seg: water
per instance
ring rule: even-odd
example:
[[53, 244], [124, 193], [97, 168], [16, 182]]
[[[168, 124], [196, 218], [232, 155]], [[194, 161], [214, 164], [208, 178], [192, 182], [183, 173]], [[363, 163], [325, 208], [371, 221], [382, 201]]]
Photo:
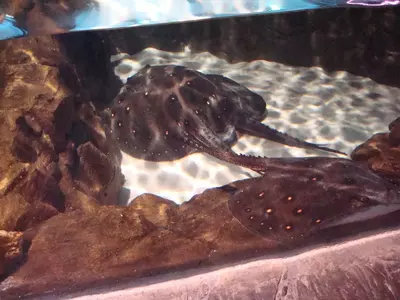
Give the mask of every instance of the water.
[[[326, 48], [335, 62], [348, 59], [349, 48], [354, 47], [362, 53], [360, 70], [372, 71], [371, 77], [400, 65], [396, 31], [399, 11], [388, 9], [375, 15], [369, 10], [343, 12], [344, 23], [331, 11], [320, 10], [316, 15], [295, 14], [280, 18], [265, 16], [234, 23], [200, 23], [181, 28], [179, 33], [157, 32], [160, 27], [132, 28], [127, 31], [101, 31], [91, 34], [78, 32], [50, 38], [41, 31], [20, 29], [13, 17], [6, 15], [0, 28], [0, 50], [0, 176], [0, 299], [41, 296], [53, 299], [63, 292], [67, 299], [104, 299], [108, 298], [167, 299], [395, 299], [400, 292], [397, 278], [400, 248], [399, 213], [400, 194], [399, 185], [400, 156], [398, 123], [393, 123], [392, 135], [376, 136], [369, 149], [369, 165], [330, 153], [291, 147], [243, 134], [231, 149], [240, 154], [273, 158], [265, 175], [223, 161], [205, 153], [197, 153], [169, 162], [150, 162], [122, 153], [121, 171], [125, 178], [121, 192], [116, 144], [104, 131], [107, 121], [95, 118], [104, 113], [99, 107], [117, 97], [119, 86], [113, 92], [114, 78], [122, 87], [146, 65], [180, 65], [207, 74], [223, 75], [260, 95], [265, 101], [268, 112], [263, 124], [306, 141], [324, 145], [350, 155], [354, 149], [378, 133], [387, 133], [389, 124], [400, 116], [400, 82], [390, 85], [338, 68], [335, 72], [319, 66], [302, 67], [277, 61], [288, 53], [301, 62], [304, 48], [296, 49], [296, 34], [310, 33], [310, 51], [317, 56], [319, 28], [313, 28], [314, 21], [329, 19], [326, 35], [332, 43]], [[87, 2], [83, 13], [72, 14], [74, 20], [61, 18], [65, 22], [42, 29], [47, 33], [63, 31], [59, 24], [69, 25], [69, 31], [155, 24], [240, 14], [284, 12], [333, 5], [396, 5], [398, 1], [321, 1], [289, 0], [212, 2], [204, 1], [182, 1], [179, 11], [173, 7], [178, 1], [135, 1], [98, 1], [96, 10]], [[236, 46], [239, 54], [244, 48], [239, 43], [250, 44], [248, 56], [257, 47], [262, 57], [273, 57], [271, 49], [282, 51], [282, 57], [240, 60], [228, 50], [222, 54], [217, 51]], [[264, 222], [271, 222], [275, 228], [260, 227], [254, 220], [257, 208]], [[204, 34], [207, 51], [198, 49], [203, 32], [217, 27], [221, 32]], [[352, 15], [371, 25], [352, 28]], [[237, 32], [244, 26], [250, 36], [242, 39]], [[169, 44], [180, 44], [179, 37], [182, 41], [180, 50], [172, 51]], [[363, 37], [353, 44], [347, 36]], [[267, 40], [259, 26], [266, 24]], [[11, 38], [31, 34], [36, 37]], [[252, 36], [258, 43], [248, 43]], [[77, 110], [80, 104], [87, 110]]]
[[31, 6], [20, 3], [11, 4], [11, 2], [0, 3], [0, 40], [27, 35], [33, 35], [85, 30], [120, 28], [129, 27], [191, 21], [214, 18], [285, 12], [343, 6], [391, 6], [400, 4], [399, 0], [233, 0], [199, 0], [143, 0], [139, 1], [127, 0], [86, 0], [84, 1], [72, 1], [64, 5], [61, 9], [51, 3], [43, 3]]

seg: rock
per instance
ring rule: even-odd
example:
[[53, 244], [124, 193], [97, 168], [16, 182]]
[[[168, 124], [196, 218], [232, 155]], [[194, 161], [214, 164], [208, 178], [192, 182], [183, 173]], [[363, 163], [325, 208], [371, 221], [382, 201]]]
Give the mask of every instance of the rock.
[[176, 229], [182, 234], [193, 240], [201, 240], [208, 245], [208, 255], [209, 263], [224, 261], [234, 257], [244, 257], [258, 251], [260, 249], [266, 249], [273, 252], [277, 245], [271, 241], [260, 239], [245, 229], [232, 215], [228, 208], [227, 200], [228, 195], [223, 188], [217, 188], [204, 191], [203, 193], [194, 197], [189, 201], [182, 204], [179, 209], [179, 213], [183, 224]]
[[[71, 92], [59, 82], [59, 67], [63, 60], [61, 53], [53, 50], [60, 48], [54, 39], [48, 37], [40, 40], [15, 41], [4, 43], [0, 55], [0, 68], [3, 73], [3, 88], [0, 98], [1, 138], [0, 152], [1, 156], [0, 173], [0, 209], [1, 229], [16, 230], [17, 225], [22, 231], [27, 224], [35, 225], [38, 221], [54, 215], [58, 209], [62, 210], [63, 202], [57, 182], [56, 149], [62, 147], [58, 135], [63, 135], [63, 130], [69, 130], [58, 125], [59, 121], [54, 119], [60, 112], [63, 103], [70, 102]], [[28, 216], [33, 218], [28, 221], [22, 221]], [[66, 118], [72, 116], [65, 110]]]
[[58, 215], [41, 224], [30, 239], [29, 258], [24, 264], [2, 283], [1, 288], [7, 286], [7, 294], [13, 293], [13, 286], [20, 291], [37, 293], [56, 287], [61, 288], [90, 286], [93, 282], [124, 278], [126, 276], [138, 278], [145, 275], [161, 273], [172, 269], [219, 263], [226, 256], [231, 256], [253, 248], [274, 248], [271, 244], [254, 236], [233, 219], [226, 204], [226, 193], [221, 189], [213, 189], [205, 192], [180, 207], [173, 202], [148, 194], [138, 197], [128, 207], [102, 206], [94, 202], [88, 206]]
[[[99, 213], [99, 204], [116, 204], [124, 178], [120, 170], [121, 154], [115, 143], [110, 143], [102, 127], [100, 120], [88, 103], [98, 93], [80, 85], [73, 66], [65, 56], [61, 42], [52, 37], [42, 37], [37, 39], [22, 39], [3, 42], [0, 48], [0, 66], [2, 86], [0, 97], [0, 229], [9, 232], [24, 231], [23, 239], [29, 247], [45, 221], [53, 218], [61, 213], [68, 212], [62, 217], [68, 218], [76, 210], [82, 213]], [[10, 259], [8, 253], [6, 262], [2, 262], [1, 273], [16, 269], [19, 259]], [[152, 228], [152, 224], [138, 215], [133, 215], [131, 222], [147, 222], [145, 228]]]
[[11, 231], [16, 230], [19, 219], [24, 215], [28, 213], [30, 208], [30, 204], [21, 197], [23, 196], [16, 194], [9, 194], [1, 198], [0, 207], [0, 226], [1, 230]]
[[83, 191], [89, 196], [95, 199], [100, 203], [105, 205], [117, 203], [119, 193], [124, 181], [120, 167], [122, 157], [116, 142], [112, 138], [105, 133], [100, 120], [89, 107], [83, 106], [79, 112], [80, 120], [74, 124], [73, 129], [70, 134], [70, 139], [74, 142], [67, 147], [67, 153], [62, 157], [65, 159], [62, 163], [67, 165], [67, 167], [62, 168], [66, 178], [70, 180], [69, 185], [77, 188]]
[[[68, 62], [61, 42], [53, 37], [42, 37], [37, 39], [21, 39], [2, 42], [0, 49], [0, 66], [2, 86], [0, 99], [0, 230], [16, 231], [31, 228], [67, 209], [79, 208], [87, 206], [84, 202], [96, 201], [103, 204], [112, 204], [117, 202], [119, 192], [124, 180], [120, 170], [121, 153], [112, 143], [108, 143], [99, 118], [95, 116], [93, 109], [87, 104], [98, 91], [92, 92], [86, 87], [81, 86], [75, 73], [73, 64]], [[84, 95], [85, 99], [79, 96]]]
[[21, 231], [34, 227], [44, 221], [58, 214], [59, 212], [55, 207], [50, 204], [40, 201], [32, 202], [26, 201], [19, 193], [11, 193], [2, 198], [1, 197], [0, 214], [1, 217], [0, 222], [0, 229], [10, 231], [14, 230]]
[[130, 205], [131, 210], [133, 210], [142, 215], [151, 222], [155, 225], [160, 228], [165, 228], [174, 227], [178, 220], [178, 209], [179, 207], [176, 203], [162, 198], [151, 194], [144, 194], [132, 201]]
[[396, 118], [389, 126], [390, 133], [379, 133], [374, 135], [363, 144], [357, 147], [351, 154], [351, 158], [356, 161], [367, 164], [374, 171], [394, 179], [393, 180], [400, 178], [400, 118]]
[[15, 265], [20, 262], [23, 256], [22, 245], [22, 232], [12, 232], [0, 230], [0, 274], [1, 278], [5, 274], [12, 270]]

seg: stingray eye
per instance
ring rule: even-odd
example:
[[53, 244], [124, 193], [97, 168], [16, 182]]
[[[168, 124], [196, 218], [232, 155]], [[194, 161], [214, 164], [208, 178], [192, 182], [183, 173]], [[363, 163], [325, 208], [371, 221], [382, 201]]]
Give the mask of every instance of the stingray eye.
[[186, 84], [187, 86], [191, 86], [192, 85], [192, 81], [187, 81]]
[[312, 222], [315, 224], [319, 224], [323, 221], [322, 220], [318, 218], [319, 219], [316, 219]]
[[263, 190], [262, 192], [260, 192], [257, 196], [260, 198], [264, 197], [265, 193]]
[[122, 123], [123, 122], [119, 121], [118, 120], [117, 125], [120, 129], [122, 127]]
[[250, 211], [251, 213], [251, 208], [247, 208], [246, 210], [245, 208], [245, 212], [249, 213]]

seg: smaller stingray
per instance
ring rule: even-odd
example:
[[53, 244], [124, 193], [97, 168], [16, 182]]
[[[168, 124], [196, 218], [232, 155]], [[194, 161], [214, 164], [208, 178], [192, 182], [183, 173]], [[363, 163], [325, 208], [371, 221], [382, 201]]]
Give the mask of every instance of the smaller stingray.
[[181, 66], [170, 65], [152, 66], [147, 65], [127, 81], [109, 108], [102, 114], [106, 124], [110, 127], [110, 132], [116, 139], [122, 151], [136, 158], [153, 161], [169, 161], [181, 158], [195, 152], [205, 152], [219, 159], [249, 168], [262, 173], [263, 167], [259, 158], [236, 154], [231, 148], [240, 133], [249, 134], [290, 146], [322, 150], [337, 153], [344, 153], [323, 146], [303, 141], [279, 132], [261, 123], [266, 115], [266, 104], [263, 98], [245, 87], [221, 75], [206, 75], [194, 70]]
[[304, 238], [321, 230], [335, 226], [372, 219], [400, 209], [400, 190], [398, 186], [380, 177], [365, 167], [346, 159], [314, 157], [310, 158], [266, 159], [269, 166], [264, 176], [240, 181], [222, 188], [231, 194], [227, 204], [233, 216], [249, 231], [264, 238], [285, 244], [286, 242]]

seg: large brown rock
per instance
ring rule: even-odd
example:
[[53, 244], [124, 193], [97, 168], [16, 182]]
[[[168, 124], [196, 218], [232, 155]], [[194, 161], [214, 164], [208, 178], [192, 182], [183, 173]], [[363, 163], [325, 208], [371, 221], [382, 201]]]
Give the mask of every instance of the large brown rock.
[[147, 194], [136, 198], [129, 207], [103, 206], [93, 203], [74, 211], [60, 214], [41, 224], [32, 236], [28, 238], [31, 243], [28, 261], [2, 283], [1, 287], [8, 287], [2, 297], [17, 295], [13, 292], [39, 293], [45, 290], [57, 287], [61, 290], [80, 288], [99, 282], [150, 275], [178, 268], [194, 267], [221, 263], [226, 257], [241, 254], [245, 251], [256, 251], [262, 249], [274, 249], [274, 244], [256, 237], [241, 226], [231, 215], [227, 206], [227, 193], [219, 188], [206, 191], [180, 207], [173, 202]]
[[105, 136], [100, 120], [88, 104], [92, 95], [90, 89], [81, 85], [74, 70], [74, 65], [70, 63], [64, 53], [62, 43], [52, 36], [40, 38], [20, 39], [0, 43], [0, 71], [1, 75], [0, 108], [0, 230], [15, 231], [22, 231], [32, 228], [60, 213], [84, 207], [93, 201], [103, 204], [112, 204], [117, 202], [119, 192], [124, 180], [120, 170], [121, 153]]
[[[0, 107], [2, 117], [0, 154], [1, 154], [0, 174], [1, 178], [0, 201], [0, 224], [5, 225], [0, 229], [15, 230], [11, 225], [24, 227], [22, 220], [29, 214], [32, 218], [27, 224], [33, 225], [63, 209], [64, 201], [57, 183], [57, 150], [62, 148], [65, 143], [61, 138], [69, 128], [71, 123], [67, 118], [72, 118], [73, 93], [62, 83], [59, 68], [63, 60], [62, 53], [54, 50], [59, 48], [56, 41], [51, 38], [44, 38], [40, 40], [16, 40], [12, 42], [2, 43], [2, 50], [0, 54], [0, 68], [3, 74]], [[11, 206], [14, 213], [8, 213]], [[63, 119], [58, 119], [59, 115], [63, 115]]]
[[[14, 220], [18, 214], [35, 216], [36, 214], [28, 211], [30, 206], [38, 213], [43, 212], [48, 217], [65, 210], [65, 195], [71, 189], [78, 188], [102, 203], [112, 203], [116, 199], [123, 181], [120, 166], [121, 155], [112, 143], [107, 143], [99, 118], [95, 116], [90, 106], [81, 104], [83, 100], [90, 101], [90, 91], [86, 91], [84, 87], [80, 86], [72, 65], [67, 62], [61, 43], [53, 37], [43, 37], [39, 39], [21, 39], [2, 43], [2, 50], [0, 54], [1, 68], [3, 76], [0, 105], [0, 114], [2, 118], [0, 140], [1, 138], [0, 152], [1, 156], [0, 173], [0, 210], [10, 210], [5, 208], [7, 199], [20, 196], [28, 205], [20, 205], [19, 213], [13, 212]], [[0, 223], [13, 223], [4, 219], [9, 215], [1, 214]], [[80, 91], [84, 91], [88, 99], [77, 98]], [[36, 217], [37, 223], [45, 217]], [[16, 228], [6, 228], [11, 231]]]

